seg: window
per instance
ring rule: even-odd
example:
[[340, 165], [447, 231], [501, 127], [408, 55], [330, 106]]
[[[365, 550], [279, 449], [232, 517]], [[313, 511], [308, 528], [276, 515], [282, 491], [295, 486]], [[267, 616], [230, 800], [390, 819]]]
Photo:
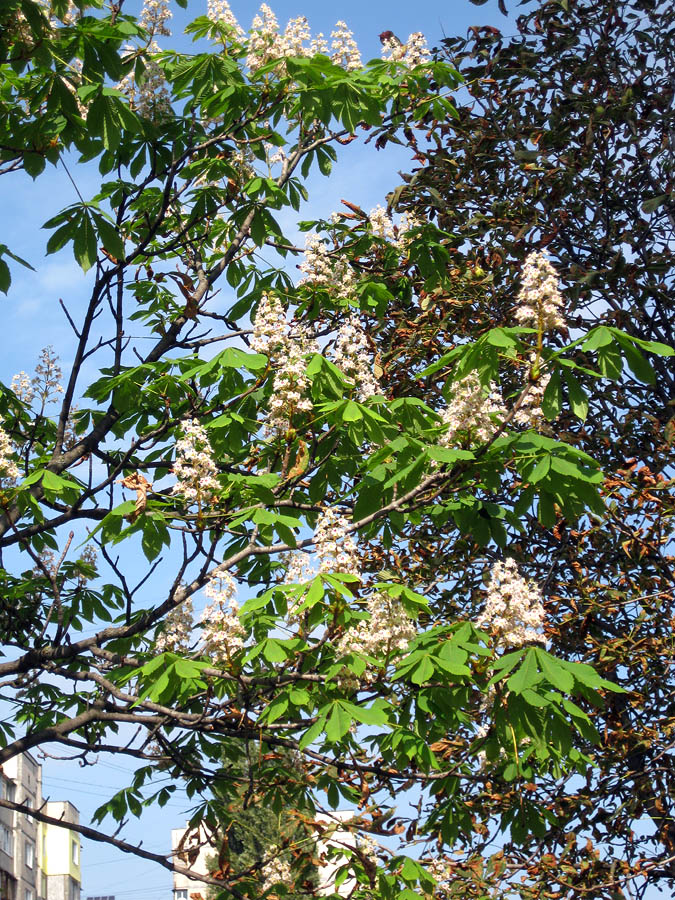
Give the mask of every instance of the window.
[[78, 841], [74, 840], [73, 839], [71, 848], [72, 854], [72, 860], [73, 864], [78, 865], [79, 863], [79, 845]]
[[26, 887], [25, 892], [25, 900], [34, 900], [34, 893], [32, 889]]
[[188, 893], [187, 889], [176, 889], [174, 892], [174, 900], [188, 900]]
[[32, 841], [26, 840], [25, 843], [25, 864], [28, 868], [33, 869], [35, 861], [35, 846]]
[[3, 824], [0, 824], [0, 848], [7, 854], [11, 856], [13, 855], [13, 836], [11, 830]]
[[3, 777], [1, 779], [1, 797], [13, 803], [15, 799], [16, 789], [15, 783]]

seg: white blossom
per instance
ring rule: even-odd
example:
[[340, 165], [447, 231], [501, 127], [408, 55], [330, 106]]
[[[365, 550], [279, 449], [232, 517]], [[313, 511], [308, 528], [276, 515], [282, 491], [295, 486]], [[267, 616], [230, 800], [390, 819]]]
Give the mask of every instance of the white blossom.
[[160, 35], [170, 36], [171, 32], [167, 24], [172, 17], [172, 13], [169, 7], [167, 0], [144, 0], [139, 19], [139, 23], [151, 36]]
[[440, 440], [441, 445], [447, 447], [458, 446], [468, 439], [470, 445], [484, 443], [492, 438], [506, 414], [500, 392], [492, 381], [487, 388], [483, 387], [476, 373], [472, 372], [454, 383], [452, 397], [447, 407], [441, 414], [443, 424], [447, 426], [447, 430]]
[[393, 222], [386, 209], [379, 205], [369, 213], [369, 220], [372, 231], [375, 236], [388, 241], [394, 241], [396, 236]]
[[430, 57], [425, 37], [421, 32], [416, 32], [409, 35], [407, 42], [403, 44], [394, 36], [384, 39], [382, 46], [382, 59], [400, 62], [408, 68], [413, 68], [429, 61]]
[[364, 401], [376, 394], [380, 393], [380, 388], [374, 373], [369, 354], [369, 344], [364, 330], [357, 315], [351, 315], [340, 327], [337, 334], [335, 345], [335, 363], [347, 377], [354, 381], [359, 400]]
[[528, 255], [522, 271], [520, 292], [516, 296], [519, 304], [514, 316], [520, 325], [535, 328], [543, 332], [549, 331], [565, 327], [565, 321], [561, 313], [565, 301], [560, 293], [557, 273], [544, 254], [536, 251]]
[[303, 551], [295, 551], [286, 555], [284, 561], [286, 565], [286, 572], [282, 583], [286, 585], [306, 584], [315, 577], [316, 573], [313, 567], [311, 555]]
[[[157, 62], [150, 55], [146, 55], [144, 59], [145, 69], [142, 82], [136, 82], [133, 69], [116, 87], [128, 97], [130, 106], [141, 116], [156, 124], [160, 123], [168, 117], [171, 111], [171, 99], [164, 74]], [[149, 54], [156, 54], [161, 50], [154, 40], [148, 47]]]
[[236, 591], [236, 583], [228, 571], [216, 571], [204, 589], [204, 594], [214, 601], [205, 607], [199, 621], [202, 625], [203, 653], [211, 658], [216, 665], [226, 665], [234, 654], [244, 647], [245, 630], [239, 619], [239, 607], [234, 598]]
[[193, 626], [193, 610], [192, 601], [189, 597], [169, 612], [164, 621], [163, 627], [156, 640], [155, 647], [158, 652], [177, 652], [184, 651], [189, 648]]
[[[264, 894], [276, 885], [281, 884], [286, 887], [290, 887], [292, 880], [291, 868], [289, 863], [278, 856], [276, 856], [265, 861], [261, 869], [261, 875], [263, 880], [261, 890]], [[272, 852], [277, 852], [274, 848]]]
[[320, 573], [339, 573], [359, 576], [359, 561], [356, 542], [351, 534], [349, 522], [333, 508], [328, 508], [321, 513], [314, 532], [314, 540]]
[[286, 333], [287, 324], [285, 311], [279, 299], [276, 295], [265, 292], [262, 296], [257, 309], [253, 325], [253, 335], [250, 342], [250, 346], [255, 352], [263, 354], [271, 358], [286, 347]]
[[279, 58], [290, 57], [302, 57], [308, 55], [308, 49], [303, 45], [311, 40], [311, 34], [306, 17], [302, 16], [289, 20], [283, 34], [278, 37], [274, 45], [274, 56]]
[[357, 625], [347, 630], [337, 643], [336, 650], [338, 656], [344, 656], [350, 653], [361, 653], [375, 657], [387, 656], [395, 651], [405, 652], [410, 642], [416, 635], [415, 623], [407, 613], [401, 601], [383, 592], [376, 592], [367, 599], [366, 604], [367, 619], [359, 621]]
[[545, 618], [545, 613], [542, 596], [538, 587], [520, 576], [517, 565], [513, 559], [507, 559], [504, 563], [497, 561], [493, 566], [487, 590], [487, 596], [485, 608], [476, 623], [479, 628], [490, 628], [495, 636], [497, 643], [507, 647], [518, 647], [530, 642], [544, 643], [545, 639], [541, 631]]
[[287, 325], [286, 316], [280, 301], [276, 296], [264, 293], [255, 316], [251, 347], [258, 352], [265, 353], [272, 363], [275, 374], [268, 409], [268, 417], [264, 427], [266, 437], [272, 438], [285, 434], [292, 425], [296, 413], [311, 412], [313, 407], [308, 392], [310, 382], [306, 372], [306, 355], [317, 352], [318, 346], [311, 330], [305, 323], [296, 320]]
[[410, 242], [410, 232], [423, 224], [423, 220], [417, 217], [413, 213], [404, 212], [401, 216], [397, 229], [398, 233], [397, 238], [395, 242], [400, 250], [404, 250]]
[[[535, 355], [531, 354], [530, 367], [531, 379], [528, 384], [513, 418], [514, 423], [529, 428], [546, 429], [547, 425], [542, 408], [543, 396], [550, 379], [550, 373], [539, 371]], [[536, 366], [536, 379], [532, 374]]]
[[317, 351], [317, 345], [312, 335], [303, 323], [298, 322], [292, 326], [287, 336], [283, 355], [276, 362], [277, 367], [268, 408], [268, 419], [265, 425], [265, 433], [268, 438], [283, 435], [291, 426], [296, 413], [311, 412], [313, 405], [308, 393], [310, 381], [306, 373], [306, 356]]
[[328, 55], [329, 51], [328, 44], [324, 37], [323, 33], [319, 32], [311, 41], [308, 55], [313, 56], [317, 54], [321, 54]]
[[27, 406], [31, 404], [34, 397], [34, 386], [30, 377], [24, 370], [13, 376], [11, 384], [11, 388], [19, 400]]
[[268, 5], [263, 3], [260, 8], [259, 12], [253, 19], [249, 44], [249, 50], [246, 60], [246, 64], [252, 73], [275, 57], [274, 49], [278, 36], [278, 22], [272, 10]]
[[436, 881], [434, 892], [447, 895], [455, 884], [457, 879], [456, 870], [449, 858], [445, 857], [438, 857], [429, 861], [425, 861], [425, 867]]
[[[295, 551], [286, 555], [282, 561], [286, 564], [286, 572], [283, 581], [283, 585], [299, 585], [306, 584], [314, 578], [317, 574], [312, 564], [312, 557], [307, 553], [303, 551]], [[297, 598], [292, 598], [288, 608], [288, 619], [292, 622], [298, 619], [297, 612], [297, 608], [304, 603], [305, 597], [301, 596]]]
[[298, 267], [304, 276], [299, 282], [299, 285], [312, 285], [325, 288], [338, 298], [347, 299], [353, 294], [356, 280], [355, 273], [343, 255], [330, 255], [326, 245], [317, 234], [311, 233], [306, 237], [304, 259]]
[[64, 390], [61, 384], [62, 374], [58, 357], [54, 352], [52, 346], [47, 346], [41, 352], [32, 383], [35, 394], [45, 403], [53, 399]]
[[172, 494], [182, 496], [187, 504], [197, 503], [200, 509], [213, 503], [220, 489], [217, 479], [218, 470], [213, 459], [213, 452], [206, 431], [196, 418], [182, 423], [183, 437], [176, 442], [176, 458], [172, 469], [178, 480], [172, 490]]
[[338, 65], [342, 66], [348, 71], [353, 71], [362, 68], [361, 56], [356, 42], [353, 36], [353, 32], [349, 29], [344, 21], [340, 20], [335, 25], [331, 35], [332, 40], [331, 47], [331, 60]]
[[9, 436], [2, 427], [2, 419], [0, 419], [0, 485], [8, 486], [14, 483], [20, 474], [18, 467], [13, 457], [13, 448], [11, 440]]
[[409, 69], [427, 63], [430, 58], [426, 40], [424, 36], [421, 32], [416, 32], [409, 35], [408, 40], [405, 46], [405, 52], [402, 61]]
[[245, 40], [245, 33], [233, 13], [227, 0], [207, 0], [207, 15], [210, 20], [217, 23], [228, 26], [232, 31], [234, 38], [239, 41]]

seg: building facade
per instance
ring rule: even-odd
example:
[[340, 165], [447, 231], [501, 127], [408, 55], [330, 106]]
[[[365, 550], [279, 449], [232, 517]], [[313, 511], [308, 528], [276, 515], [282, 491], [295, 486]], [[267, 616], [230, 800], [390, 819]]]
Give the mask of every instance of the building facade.
[[[204, 836], [195, 831], [190, 832], [187, 828], [180, 828], [171, 830], [171, 843], [174, 859], [187, 866], [199, 873], [208, 873], [208, 859], [214, 855], [214, 851]], [[196, 900], [192, 895], [201, 895], [202, 900], [206, 900], [210, 885], [206, 883], [190, 879], [181, 873], [173, 871], [173, 900]]]
[[[25, 814], [0, 807], [0, 900], [80, 900], [80, 838], [78, 834], [60, 826], [43, 824]], [[74, 824], [79, 824], [78, 810], [68, 802], [43, 802], [41, 767], [30, 754], [25, 753], [12, 758], [2, 766], [0, 773], [0, 797], [33, 808], [37, 808], [55, 818]]]

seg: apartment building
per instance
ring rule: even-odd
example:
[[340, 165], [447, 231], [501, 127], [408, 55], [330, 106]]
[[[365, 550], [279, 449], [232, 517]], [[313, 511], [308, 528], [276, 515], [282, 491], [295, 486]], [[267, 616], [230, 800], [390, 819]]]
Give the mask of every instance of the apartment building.
[[[39, 823], [28, 815], [0, 808], [0, 900], [80, 900], [80, 839], [78, 834], [60, 826]], [[78, 810], [68, 802], [43, 802], [41, 767], [30, 754], [26, 753], [15, 757], [4, 764], [0, 773], [0, 797], [34, 808], [38, 808], [52, 817], [74, 824], [79, 822]]]
[[[207, 874], [208, 870], [208, 859], [214, 855], [214, 850], [207, 842], [204, 835], [197, 832], [189, 832], [187, 828], [180, 828], [171, 830], [171, 846], [177, 860], [184, 865], [189, 865], [195, 872]], [[173, 879], [173, 900], [193, 900], [192, 894], [201, 894], [202, 900], [206, 900], [210, 887], [207, 883], [193, 880], [178, 872], [174, 872]]]

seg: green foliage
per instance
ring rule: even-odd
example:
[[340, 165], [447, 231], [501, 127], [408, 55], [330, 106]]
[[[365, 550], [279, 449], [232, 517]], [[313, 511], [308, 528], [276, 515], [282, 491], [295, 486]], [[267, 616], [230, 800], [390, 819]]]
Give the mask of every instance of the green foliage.
[[[588, 665], [548, 651], [543, 602], [534, 586], [517, 576], [538, 625], [519, 625], [512, 596], [510, 630], [465, 608], [446, 612], [438, 598], [464, 568], [432, 570], [447, 537], [474, 554], [486, 582], [495, 561], [518, 555], [527, 528], [580, 528], [606, 514], [603, 465], [559, 420], [589, 421], [596, 393], [630, 372], [648, 385], [656, 381], [654, 358], [673, 354], [668, 345], [604, 323], [568, 337], [505, 321], [455, 330], [452, 347], [437, 335], [451, 319], [443, 310], [432, 334], [408, 325], [407, 313], [430, 315], [456, 284], [457, 239], [434, 215], [397, 222], [348, 202], [349, 213], [316, 222], [296, 280], [289, 273], [302, 252], [285, 233], [315, 171], [329, 177], [338, 147], [365, 133], [379, 146], [459, 117], [448, 94], [462, 79], [449, 64], [385, 60], [349, 68], [321, 53], [288, 57], [260, 50], [227, 25], [201, 18], [188, 27], [196, 52], [159, 51], [134, 17], [85, 2], [70, 20], [66, 5], [17, 0], [1, 12], [0, 159], [6, 171], [22, 170], [40, 186], [48, 163], [68, 171], [95, 161], [102, 179], [97, 191], [49, 217], [46, 253], [72, 252], [86, 279], [88, 298], [73, 316], [72, 364], [62, 393], [54, 359], [44, 357], [30, 390], [2, 388], [0, 547], [4, 549], [2, 629], [12, 650], [0, 666], [5, 684], [20, 697], [16, 722], [28, 739], [21, 745], [8, 730], [0, 758], [53, 741], [95, 752], [125, 752], [144, 761], [130, 785], [99, 807], [95, 821], [122, 821], [172, 796], [154, 777], [167, 775], [194, 797], [193, 832], [207, 834], [217, 860], [210, 880], [225, 897], [315, 894], [317, 857], [331, 812], [341, 807], [341, 824], [324, 849], [358, 898], [419, 897], [434, 886], [413, 845], [444, 848], [476, 838], [484, 827], [471, 811], [473, 786], [515, 791], [590, 772], [599, 735], [593, 714], [625, 693]], [[495, 812], [493, 821], [521, 843], [564, 820], [534, 793]], [[474, 384], [472, 415], [457, 412], [462, 385]], [[129, 722], [139, 729], [121, 751], [113, 735]], [[399, 810], [401, 792], [414, 789], [416, 813]], [[487, 414], [484, 406], [498, 384], [504, 404]], [[0, 290], [10, 290], [9, 269], [0, 257]], [[444, 210], [443, 195], [431, 184], [426, 195]], [[289, 867], [281, 887], [271, 879], [280, 864]], [[31, 561], [16, 569], [13, 547]], [[471, 596], [483, 604], [487, 592], [479, 584]], [[371, 834], [388, 838], [372, 848]]]

